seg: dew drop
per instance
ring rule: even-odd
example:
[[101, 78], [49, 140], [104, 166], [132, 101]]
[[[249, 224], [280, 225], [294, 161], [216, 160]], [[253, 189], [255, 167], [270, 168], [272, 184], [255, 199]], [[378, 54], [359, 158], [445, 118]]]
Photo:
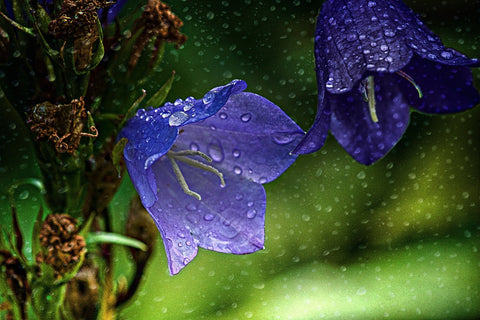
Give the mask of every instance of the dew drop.
[[248, 219], [252, 219], [256, 216], [257, 212], [255, 209], [249, 209], [247, 212], [247, 217]]
[[236, 166], [234, 168], [234, 173], [238, 175], [241, 175], [243, 171], [240, 167]]
[[190, 150], [197, 151], [199, 150], [199, 145], [197, 143], [193, 142], [190, 144]]
[[187, 205], [186, 208], [188, 211], [195, 211], [197, 210], [197, 206], [195, 204], [191, 203]]
[[204, 218], [205, 221], [212, 221], [214, 219], [214, 215], [209, 213], [205, 215]]
[[376, 6], [376, 2], [374, 1], [369, 1], [368, 4], [369, 7], [373, 7]]
[[28, 190], [24, 190], [19, 194], [18, 198], [19, 196], [19, 199], [24, 200], [25, 200], [29, 197], [29, 193]]
[[219, 118], [223, 120], [227, 119], [228, 117], [228, 115], [224, 112], [220, 112], [219, 114]]
[[183, 263], [185, 265], [187, 265], [190, 261], [190, 259], [186, 258], [184, 258]]
[[174, 113], [169, 117], [169, 125], [172, 126], [179, 126], [183, 124], [183, 123], [189, 119], [188, 114], [182, 111], [178, 111]]
[[208, 92], [204, 95], [203, 100], [202, 98], [204, 104], [208, 104], [212, 103], [215, 97], [215, 93], [211, 91], [209, 92]]
[[390, 37], [394, 37], [396, 35], [395, 31], [391, 30], [392, 29], [388, 29], [384, 31], [385, 36]]
[[210, 157], [211, 157], [213, 161], [218, 162], [222, 162], [224, 159], [224, 151], [219, 141], [217, 140], [218, 141], [214, 141], [207, 146], [207, 152]]
[[243, 200], [244, 197], [242, 193], [237, 193], [235, 197], [235, 199], [239, 201]]
[[384, 44], [380, 46], [380, 48], [382, 51], [386, 51], [390, 48], [386, 45]]
[[249, 122], [251, 120], [252, 114], [250, 113], [246, 113], [242, 115], [241, 116], [241, 121], [245, 123]]
[[447, 51], [443, 51], [441, 54], [442, 57], [446, 59], [451, 59], [453, 55], [452, 54], [452, 53]]
[[294, 136], [291, 132], [276, 132], [272, 134], [272, 138], [275, 143], [279, 145], [285, 145], [292, 142], [295, 138], [295, 134]]
[[235, 149], [232, 151], [232, 155], [236, 158], [239, 158], [241, 154], [241, 151], [237, 149]]
[[135, 160], [136, 149], [130, 144], [127, 144], [125, 148], [124, 149], [124, 154], [125, 158], [129, 161], [131, 161]]

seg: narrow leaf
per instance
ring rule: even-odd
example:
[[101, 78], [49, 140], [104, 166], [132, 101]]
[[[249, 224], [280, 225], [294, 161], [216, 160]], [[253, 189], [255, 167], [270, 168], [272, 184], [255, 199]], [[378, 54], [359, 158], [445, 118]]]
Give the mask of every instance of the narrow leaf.
[[170, 90], [173, 83], [175, 72], [176, 71], [173, 71], [171, 76], [157, 92], [148, 100], [146, 105], [149, 106], [158, 107], [162, 105], [166, 98]]
[[139, 249], [143, 251], [148, 251], [148, 246], [139, 240], [115, 233], [101, 232], [96, 232], [94, 233], [89, 233], [86, 239], [87, 244], [108, 243], [122, 245], [131, 247]]

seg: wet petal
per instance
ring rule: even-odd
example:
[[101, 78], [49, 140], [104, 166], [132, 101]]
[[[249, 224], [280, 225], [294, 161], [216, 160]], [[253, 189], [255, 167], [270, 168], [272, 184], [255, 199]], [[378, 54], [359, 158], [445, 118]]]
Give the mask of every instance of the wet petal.
[[325, 43], [319, 39], [322, 37], [321, 32], [317, 28], [315, 38], [315, 66], [318, 95], [317, 114], [314, 123], [305, 136], [296, 147], [292, 153], [295, 154], [306, 154], [314, 152], [320, 149], [324, 144], [330, 128], [330, 122], [331, 114], [329, 100], [325, 99], [326, 91], [325, 85], [326, 79], [326, 72], [325, 67], [326, 63], [325, 52]]
[[417, 90], [408, 82], [402, 78], [397, 79], [399, 84], [402, 88], [402, 92], [406, 95], [409, 102], [414, 108], [420, 111], [428, 113], [452, 113], [462, 111], [473, 107], [480, 102], [480, 96], [473, 84], [472, 73], [468, 67], [460, 66], [443, 65], [422, 59], [416, 55], [410, 64], [403, 70], [418, 84], [424, 96], [420, 99]]
[[227, 85], [214, 88], [205, 94], [202, 99], [195, 99], [191, 97], [184, 100], [178, 99], [173, 103], [167, 103], [160, 109], [164, 112], [169, 114], [168, 118], [170, 126], [182, 126], [199, 121], [212, 116], [217, 113], [220, 108], [222, 108], [231, 96], [239, 93], [246, 89], [247, 86], [245, 82], [241, 80], [233, 80]]
[[339, 95], [329, 95], [333, 111], [332, 115], [331, 130], [332, 133], [340, 144], [354, 159], [363, 164], [368, 165], [373, 163], [385, 155], [397, 142], [401, 137], [408, 126], [409, 118], [409, 108], [407, 102], [396, 83], [393, 75], [376, 75], [375, 80], [376, 85], [375, 88], [376, 110], [378, 117], [378, 122], [373, 122], [370, 115], [368, 102], [365, 102], [361, 93], [357, 90], [350, 93]]
[[253, 252], [263, 248], [264, 234], [265, 194], [262, 186], [249, 180], [230, 174], [225, 175], [226, 187], [221, 187], [218, 177], [211, 173], [179, 163], [180, 168], [190, 188], [200, 193], [202, 197], [201, 201], [185, 194], [176, 179], [167, 159], [163, 158], [152, 166], [156, 180], [162, 183], [158, 190], [158, 200], [152, 206], [147, 208], [155, 221], [161, 233], [166, 251], [171, 274], [176, 274], [196, 256], [198, 246], [220, 252], [239, 254], [244, 254]]
[[265, 183], [273, 180], [286, 170], [295, 160], [297, 157], [289, 154], [303, 137], [304, 133], [282, 110], [268, 100], [256, 94], [244, 92], [231, 96], [227, 103], [216, 115], [197, 123], [182, 127], [181, 131], [175, 144], [178, 150], [187, 149], [198, 150], [207, 154], [213, 159], [213, 164], [216, 168], [225, 173], [230, 172], [247, 179], [251, 179], [256, 182]]
[[119, 139], [124, 137], [129, 140], [126, 145], [124, 151], [124, 156], [126, 161], [135, 162], [135, 166], [143, 167], [145, 170], [156, 160], [165, 154], [172, 146], [178, 134], [178, 128], [168, 125], [168, 119], [162, 116], [161, 109], [157, 109], [146, 111], [142, 109], [137, 112], [137, 115], [129, 120], [119, 134]]

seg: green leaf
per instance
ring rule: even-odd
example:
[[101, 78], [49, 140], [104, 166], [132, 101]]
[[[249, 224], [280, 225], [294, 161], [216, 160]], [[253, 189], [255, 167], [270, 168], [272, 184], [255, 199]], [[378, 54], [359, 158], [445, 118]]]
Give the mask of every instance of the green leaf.
[[148, 251], [148, 246], [139, 240], [115, 233], [103, 232], [96, 232], [94, 233], [89, 233], [86, 239], [87, 244], [108, 243], [122, 245], [131, 247], [139, 249], [143, 251]]
[[127, 111], [123, 119], [119, 125], [118, 128], [121, 129], [124, 125], [127, 120], [134, 116], [135, 113], [141, 102], [142, 102], [146, 95], [146, 91], [143, 89], [142, 88], [142, 93], [140, 97], [133, 103]]
[[124, 148], [129, 139], [126, 138], [121, 138], [116, 144], [112, 152], [112, 158], [113, 164], [116, 169], [118, 173], [118, 176], [121, 177], [122, 169], [121, 162], [123, 154]]
[[176, 71], [173, 71], [171, 76], [157, 92], [148, 100], [146, 105], [148, 106], [152, 106], [157, 107], [161, 106], [165, 100], [170, 90], [173, 83], [175, 72]]

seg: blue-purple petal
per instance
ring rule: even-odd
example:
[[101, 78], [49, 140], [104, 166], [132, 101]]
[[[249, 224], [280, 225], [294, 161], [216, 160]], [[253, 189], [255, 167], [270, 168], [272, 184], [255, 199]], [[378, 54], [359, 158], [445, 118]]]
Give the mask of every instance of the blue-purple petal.
[[270, 101], [253, 93], [244, 92], [232, 95], [223, 108], [215, 115], [203, 121], [183, 127], [175, 144], [180, 149], [194, 149], [205, 153], [211, 157], [216, 168], [224, 172], [231, 172], [246, 179], [250, 179], [259, 183], [270, 182], [281, 174], [295, 161], [296, 156], [289, 154], [304, 136], [304, 132], [283, 111]]
[[158, 199], [152, 206], [147, 209], [154, 219], [161, 233], [168, 259], [171, 274], [176, 274], [196, 256], [197, 246], [220, 252], [239, 254], [244, 254], [253, 252], [263, 248], [264, 240], [264, 233], [265, 193], [262, 185], [227, 172], [225, 176], [225, 186], [221, 187], [219, 178], [215, 174], [197, 169], [179, 162], [179, 166], [191, 190], [199, 192], [202, 197], [201, 201], [184, 193], [176, 179], [168, 160], [164, 158], [155, 163], [152, 167], [156, 180], [162, 183], [158, 190]]
[[416, 56], [410, 62], [403, 70], [414, 80], [421, 90], [424, 96], [420, 98], [418, 92], [410, 82], [400, 77], [396, 80], [402, 88], [402, 91], [406, 96], [411, 106], [422, 112], [435, 114], [459, 112], [473, 107], [480, 102], [480, 96], [473, 84], [473, 80], [472, 73], [469, 67], [461, 66], [444, 65], [426, 60]]
[[222, 108], [231, 96], [239, 93], [246, 89], [247, 85], [243, 80], [233, 80], [228, 84], [214, 88], [205, 94], [202, 99], [195, 99], [191, 97], [184, 100], [178, 99], [173, 103], [167, 103], [160, 109], [165, 113], [169, 114], [168, 118], [170, 126], [182, 126], [200, 121], [216, 114], [220, 108]]
[[359, 91], [355, 91], [340, 95], [328, 94], [332, 107], [331, 132], [343, 148], [358, 162], [367, 165], [374, 163], [385, 155], [399, 140], [407, 128], [409, 121], [409, 106], [406, 100], [392, 75], [379, 75], [375, 77], [375, 85], [376, 113], [378, 117], [378, 122], [374, 122], [370, 114], [368, 102], [364, 101], [363, 96]]

